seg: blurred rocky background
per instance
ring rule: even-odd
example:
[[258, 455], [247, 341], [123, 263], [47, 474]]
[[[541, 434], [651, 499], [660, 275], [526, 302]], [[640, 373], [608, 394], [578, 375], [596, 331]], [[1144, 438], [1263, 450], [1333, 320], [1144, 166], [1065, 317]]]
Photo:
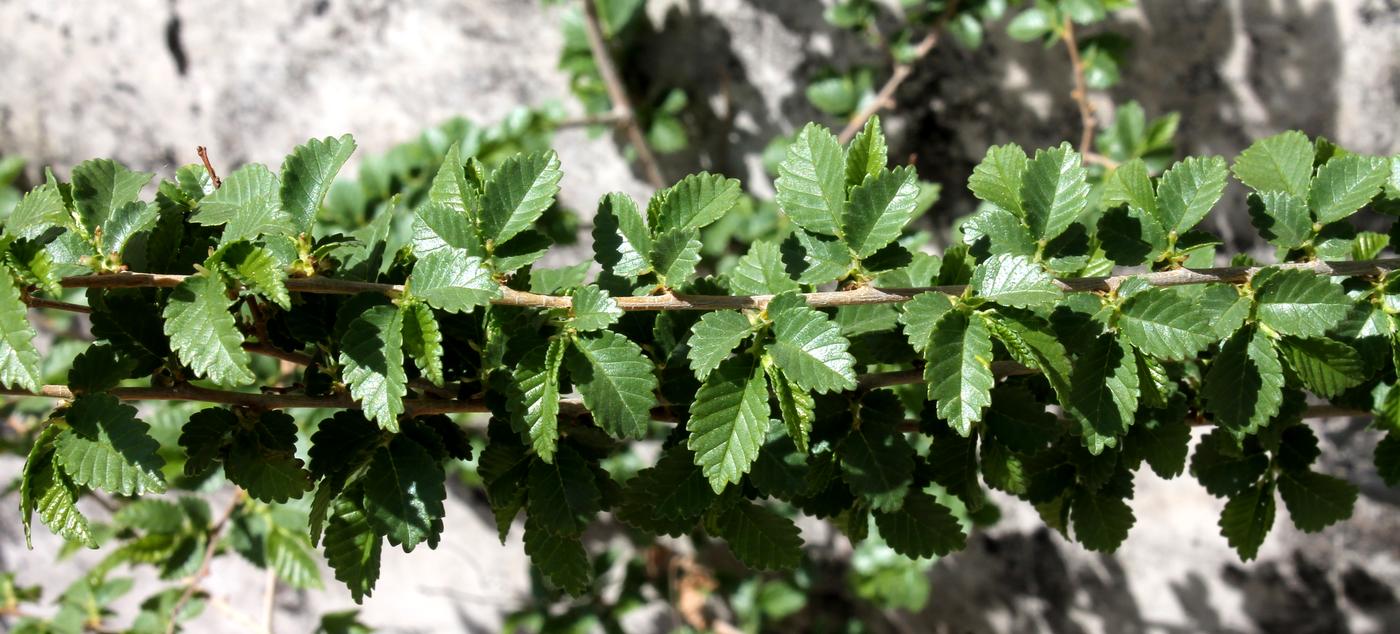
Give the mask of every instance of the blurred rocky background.
[[[205, 144], [224, 172], [248, 160], [277, 164], [289, 149], [310, 137], [351, 132], [361, 146], [357, 157], [377, 155], [451, 115], [492, 123], [518, 106], [554, 103], [578, 111], [559, 63], [562, 7], [533, 0], [125, 0], [0, 0], [0, 155], [27, 157], [30, 183], [47, 164], [61, 174], [83, 159], [102, 155], [167, 176]], [[1370, 464], [1374, 434], [1358, 434], [1365, 421], [1317, 421], [1326, 470], [1362, 485], [1353, 518], [1316, 536], [1297, 532], [1282, 512], [1257, 561], [1241, 565], [1215, 526], [1222, 504], [1187, 476], [1166, 482], [1143, 470], [1133, 502], [1139, 522], [1117, 555], [1093, 556], [1042, 527], [1032, 508], [1004, 500], [1002, 522], [932, 568], [932, 597], [922, 613], [897, 615], [896, 625], [908, 632], [1400, 632], [1400, 494], [1383, 486]], [[1400, 3], [1395, 0], [1140, 0], [1138, 8], [1114, 14], [1110, 27], [1134, 38], [1117, 87], [1093, 97], [1102, 112], [1135, 98], [1151, 117], [1179, 111], [1178, 155], [1219, 154], [1232, 158], [1253, 139], [1293, 127], [1368, 154], [1400, 153]], [[653, 0], [648, 10], [661, 30], [642, 44], [648, 73], [685, 88], [695, 109], [691, 147], [661, 160], [670, 176], [708, 168], [741, 177], [757, 195], [771, 192], [759, 157], [769, 139], [825, 117], [804, 99], [802, 79], [827, 66], [879, 59], [859, 38], [828, 25], [816, 0]], [[885, 117], [894, 157], [913, 157], [922, 175], [945, 186], [928, 222], [937, 227], [972, 208], [965, 179], [989, 144], [1012, 142], [1038, 147], [1078, 137], [1079, 125], [1064, 51], [1011, 40], [996, 24], [976, 51], [946, 43], [921, 62]], [[485, 503], [461, 487], [449, 502], [447, 535], [438, 551], [385, 552], [385, 572], [361, 619], [389, 632], [498, 631], [505, 613], [531, 601], [529, 574], [517, 531], [501, 546]], [[566, 171], [561, 198], [587, 221], [594, 200], [611, 189], [645, 196], [650, 188], [613, 139], [573, 128], [554, 139]], [[0, 567], [56, 591], [78, 574], [80, 566], [51, 563], [59, 542], [44, 530], [32, 553], [25, 551], [9, 490], [0, 513]], [[320, 613], [354, 605], [327, 573], [327, 592], [280, 592], [276, 597], [278, 631], [309, 631]], [[263, 585], [261, 573], [230, 556], [217, 563], [209, 589], [256, 613]], [[1241, 192], [1231, 189], [1213, 221], [1235, 250], [1251, 248]], [[636, 631], [670, 630], [677, 622], [663, 612], [639, 615]], [[198, 631], [244, 631], [214, 610], [206, 610]], [[840, 538], [814, 542], [814, 557], [835, 560], [849, 548]], [[19, 463], [7, 457], [0, 474], [9, 482]]]

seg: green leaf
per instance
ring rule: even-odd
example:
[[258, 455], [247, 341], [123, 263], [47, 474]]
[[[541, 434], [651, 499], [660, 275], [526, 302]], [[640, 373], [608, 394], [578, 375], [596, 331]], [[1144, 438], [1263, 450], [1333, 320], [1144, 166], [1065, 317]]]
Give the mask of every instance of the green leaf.
[[715, 525], [718, 536], [723, 538], [737, 558], [749, 568], [761, 570], [790, 570], [796, 568], [802, 558], [802, 540], [798, 529], [792, 521], [767, 508], [746, 500], [739, 500], [716, 518]]
[[291, 310], [290, 296], [285, 286], [286, 272], [272, 252], [244, 240], [226, 245], [215, 256], [227, 274], [242, 285], [286, 310]]
[[[21, 470], [18, 486], [20, 505], [20, 517], [27, 547], [33, 549], [31, 529], [32, 515], [40, 498], [45, 494], [47, 487], [52, 487], [55, 482], [53, 474], [42, 475], [42, 470], [46, 469], [53, 470], [53, 439], [64, 430], [63, 426], [51, 423], [44, 426], [35, 437]], [[46, 490], [38, 490], [39, 478], [45, 478]], [[82, 526], [87, 527], [84, 519]], [[89, 541], [85, 538], [79, 541]], [[72, 487], [71, 482], [67, 485]]]
[[9, 387], [17, 387], [33, 392], [38, 390], [43, 380], [40, 371], [40, 356], [33, 342], [38, 337], [27, 318], [28, 306], [22, 301], [19, 289], [15, 285], [13, 279], [0, 267], [0, 384]]
[[948, 295], [938, 292], [925, 292], [915, 296], [908, 302], [904, 303], [899, 319], [904, 326], [904, 332], [909, 342], [916, 352], [923, 354], [930, 342], [935, 325], [938, 321], [954, 304], [954, 300]]
[[1308, 204], [1317, 222], [1324, 225], [1344, 219], [1358, 210], [1378, 194], [1389, 175], [1389, 162], [1372, 157], [1352, 154], [1333, 158], [1319, 168], [1308, 196]]
[[522, 231], [531, 227], [554, 202], [562, 174], [558, 157], [552, 150], [542, 153], [518, 154], [505, 159], [485, 183], [479, 233], [499, 246]]
[[1231, 497], [1224, 507], [1218, 524], [1222, 534], [1239, 555], [1242, 561], [1249, 561], [1255, 558], [1264, 540], [1274, 523], [1276, 508], [1273, 483], [1267, 480], [1247, 488], [1239, 494]]
[[823, 313], [809, 307], [800, 295], [786, 294], [775, 298], [768, 304], [767, 313], [773, 324], [774, 341], [767, 346], [767, 351], [788, 378], [801, 388], [821, 393], [854, 389], [856, 385], [854, 367], [856, 359], [848, 352], [849, 342], [841, 333], [840, 327]]
[[879, 116], [875, 115], [868, 118], [863, 127], [851, 141], [846, 158], [846, 187], [853, 187], [865, 181], [866, 177], [875, 175], [885, 170], [888, 161], [886, 140], [882, 131]]
[[343, 496], [336, 500], [325, 530], [324, 550], [327, 562], [334, 572], [335, 578], [346, 585], [356, 603], [362, 603], [364, 598], [370, 596], [379, 576], [383, 540], [372, 528], [360, 503], [351, 496]]
[[351, 135], [347, 134], [337, 138], [311, 139], [296, 148], [284, 160], [281, 171], [280, 199], [282, 208], [289, 216], [297, 233], [310, 233], [315, 223], [322, 201], [340, 169], [357, 147]]
[[700, 229], [718, 220], [731, 210], [738, 201], [741, 192], [739, 180], [705, 172], [687, 176], [679, 182], [658, 194], [661, 198], [651, 229], [657, 233], [673, 229]]
[[[460, 223], [453, 223], [454, 227], [459, 226], [464, 227], [459, 234], [474, 233], [475, 216], [480, 205], [481, 192], [475, 183], [468, 178], [459, 142], [454, 142], [448, 149], [439, 168], [432, 181], [428, 194], [428, 199], [436, 208], [448, 211], [443, 216], [459, 219]], [[462, 249], [465, 245], [453, 244]]]
[[1009, 306], [1026, 307], [1046, 305], [1059, 300], [1064, 294], [1043, 266], [1023, 255], [1002, 254], [993, 256], [976, 266], [970, 283], [977, 295], [990, 301]]
[[299, 530], [294, 531], [280, 525], [275, 525], [267, 537], [266, 548], [269, 566], [284, 583], [293, 588], [300, 589], [318, 589], [322, 587], [318, 563], [309, 551], [312, 547], [308, 537]]
[[250, 359], [242, 347], [244, 339], [230, 311], [232, 304], [223, 281], [211, 275], [201, 274], [188, 277], [172, 291], [163, 313], [164, 331], [180, 360], [196, 374], [222, 386], [237, 386], [252, 383], [255, 378], [249, 367]]
[[1311, 213], [1304, 199], [1281, 191], [1269, 191], [1251, 195], [1248, 199], [1249, 210], [1253, 224], [1260, 232], [1260, 236], [1275, 246], [1291, 249], [1299, 247], [1312, 238], [1313, 232]]
[[1222, 195], [1229, 173], [1222, 157], [1191, 157], [1177, 163], [1164, 174], [1159, 185], [1157, 199], [1158, 217], [1164, 229], [1169, 232], [1184, 233], [1192, 228], [1204, 218]]
[[1021, 197], [1023, 178], [1028, 167], [1029, 160], [1022, 148], [1014, 144], [989, 147], [984, 158], [974, 169], [968, 183], [969, 188], [977, 198], [994, 205], [1019, 217], [1026, 217]]
[[155, 174], [144, 172], [134, 172], [110, 159], [92, 159], [81, 163], [72, 169], [72, 202], [84, 227], [90, 235], [127, 204], [136, 200], [141, 191]]
[[649, 256], [652, 268], [664, 286], [673, 288], [684, 284], [694, 272], [700, 261], [700, 250], [703, 245], [697, 237], [697, 231], [688, 229], [675, 229], [656, 235]]
[[1364, 360], [1356, 349], [1342, 342], [1323, 338], [1302, 339], [1293, 337], [1286, 337], [1281, 340], [1280, 350], [1283, 357], [1309, 390], [1324, 398], [1332, 398], [1339, 395], [1345, 390], [1360, 384], [1368, 378]]
[[558, 436], [559, 390], [559, 372], [568, 341], [561, 337], [552, 337], [546, 345], [539, 346], [525, 355], [515, 369], [514, 376], [521, 393], [520, 398], [515, 404], [525, 425], [525, 429], [538, 456], [546, 462], [552, 461]]
[[484, 255], [484, 250], [475, 231], [475, 227], [471, 217], [465, 212], [438, 202], [428, 202], [418, 207], [414, 212], [412, 246], [413, 252], [419, 259], [440, 250], [450, 248], [461, 249], [472, 255]]
[[37, 238], [50, 228], [68, 224], [69, 214], [57, 186], [46, 183], [32, 189], [17, 203], [4, 224], [4, 234], [29, 239]]
[[561, 535], [545, 530], [532, 516], [525, 521], [524, 548], [533, 565], [550, 581], [576, 597], [587, 591], [592, 581], [592, 572], [587, 553], [578, 537]]
[[393, 306], [379, 305], [370, 308], [350, 322], [343, 337], [339, 361], [343, 368], [342, 377], [348, 385], [353, 398], [361, 404], [367, 417], [378, 422], [381, 428], [395, 433], [398, 429], [397, 416], [403, 412], [402, 399], [407, 390], [407, 377], [403, 365], [402, 328], [404, 315]]
[[76, 485], [92, 488], [100, 488], [119, 495], [133, 495], [167, 490], [161, 472], [164, 461], [159, 454], [160, 444], [148, 434], [149, 426], [136, 418], [136, 408], [122, 404], [111, 394], [86, 394], [78, 397], [64, 416], [69, 426], [68, 432], [60, 435], [56, 441], [55, 461]]
[[1163, 235], [1173, 229], [1174, 225], [1167, 219], [1163, 217], [1158, 207], [1156, 189], [1153, 183], [1146, 163], [1141, 159], [1134, 159], [1119, 166], [1113, 173], [1109, 188], [1116, 195], [1104, 194], [1113, 204], [1126, 203], [1140, 219], [1156, 223]]
[[236, 416], [226, 408], [212, 407], [195, 412], [182, 427], [178, 443], [186, 452], [187, 457], [184, 467], [184, 473], [189, 476], [196, 476], [213, 467], [221, 458], [223, 450], [227, 445], [230, 432], [239, 424]]
[[1387, 486], [1393, 487], [1400, 483], [1400, 434], [1390, 432], [1377, 445], [1374, 455], [1375, 466], [1378, 473]]
[[552, 463], [539, 460], [533, 461], [529, 469], [528, 484], [529, 518], [541, 528], [557, 535], [576, 537], [580, 536], [596, 514], [601, 510], [601, 495], [588, 464], [582, 456], [568, 445], [559, 447]]
[[1085, 445], [1091, 454], [1098, 455], [1107, 447], [1117, 446], [1119, 437], [1127, 433], [1138, 407], [1139, 383], [1134, 353], [1127, 343], [1107, 334], [1094, 339], [1089, 347], [1081, 353], [1075, 364], [1070, 381], [1071, 386], [1070, 401], [1067, 408], [1081, 423]]
[[1259, 331], [1241, 330], [1222, 345], [1221, 350], [1212, 361], [1201, 390], [1206, 410], [1224, 427], [1240, 433], [1252, 433], [1267, 424], [1281, 407], [1284, 378], [1276, 347], [1268, 337]]
[[918, 193], [917, 175], [913, 167], [903, 166], [890, 170], [884, 170], [869, 176], [851, 190], [849, 203], [842, 218], [842, 229], [845, 242], [858, 257], [867, 258], [899, 237], [904, 227], [918, 213], [917, 202]]
[[231, 482], [245, 489], [252, 498], [265, 502], [282, 504], [291, 499], [298, 499], [306, 492], [312, 489], [311, 477], [302, 460], [296, 457], [297, 426], [291, 415], [276, 411], [260, 413], [256, 429], [235, 429], [232, 443], [224, 460], [225, 474]]
[[467, 255], [464, 249], [444, 248], [425, 255], [416, 264], [407, 282], [407, 292], [434, 307], [451, 313], [470, 312], [474, 307], [486, 305], [502, 295], [500, 287], [480, 258]]
[[752, 244], [746, 254], [739, 258], [733, 269], [729, 274], [729, 286], [732, 293], [739, 295], [751, 295], [776, 294], [800, 290], [800, 284], [788, 276], [780, 247], [775, 243], [767, 241], [760, 241]]
[[806, 391], [800, 389], [779, 369], [770, 363], [766, 369], [770, 386], [777, 398], [781, 415], [788, 434], [798, 452], [808, 453], [809, 439], [815, 417], [815, 405], [813, 397]]
[[743, 355], [725, 360], [705, 381], [697, 391], [687, 426], [690, 432], [686, 445], [695, 453], [695, 459], [716, 492], [722, 492], [728, 483], [738, 483], [751, 466], [765, 440], [768, 423], [768, 395], [761, 364], [752, 356]]
[[190, 221], [205, 225], [216, 225], [227, 224], [222, 241], [231, 241], [235, 239], [251, 239], [265, 233], [290, 235], [290, 219], [282, 209], [278, 196], [279, 184], [277, 176], [261, 164], [252, 163], [244, 166], [235, 171], [224, 180], [221, 187], [201, 199]]
[[440, 387], [444, 385], [443, 354], [443, 336], [439, 325], [430, 308], [426, 304], [408, 303], [401, 306], [403, 350], [413, 361], [425, 378], [433, 384]]
[[925, 350], [926, 365], [924, 375], [928, 388], [928, 398], [936, 401], [936, 414], [961, 435], [966, 437], [971, 431], [972, 425], [982, 419], [983, 410], [991, 403], [990, 392], [995, 380], [990, 367], [993, 351], [990, 335], [982, 316], [953, 309], [945, 314], [935, 323], [931, 338], [931, 343]]
[[[32, 509], [38, 512], [41, 520], [51, 531], [67, 540], [79, 543], [91, 548], [96, 548], [97, 544], [93, 531], [85, 517], [81, 514], [76, 505], [79, 495], [79, 489], [54, 463], [52, 458], [43, 458], [39, 464], [28, 470], [28, 493], [22, 493], [23, 498], [31, 501]], [[26, 540], [28, 540], [28, 519], [25, 518]]]
[[623, 511], [623, 520], [629, 520], [639, 512], [648, 516], [657, 516], [669, 519], [689, 520], [693, 524], [714, 502], [716, 495], [701, 471], [694, 463], [694, 456], [685, 446], [677, 444], [664, 451], [654, 467], [642, 470], [633, 479], [628, 481], [624, 496], [623, 509], [631, 508], [634, 512]]
[[573, 337], [573, 348], [578, 353], [567, 357], [570, 377], [583, 398], [584, 404], [600, 427], [616, 438], [642, 438], [651, 419], [651, 408], [656, 405], [655, 393], [657, 382], [653, 367], [636, 344], [624, 337], [610, 331], [600, 331], [595, 334]]
[[100, 247], [101, 252], [105, 254], [122, 254], [128, 242], [136, 233], [150, 228], [155, 222], [158, 210], [155, 205], [137, 201], [133, 201], [118, 208], [105, 220], [101, 227], [103, 232]]
[[986, 415], [986, 431], [1000, 443], [1013, 451], [1029, 454], [1038, 453], [1045, 450], [1060, 434], [1060, 425], [1055, 415], [1046, 411], [1045, 405], [1037, 401], [1035, 395], [1023, 384], [1005, 383], [992, 390], [992, 403]]
[[444, 470], [426, 449], [406, 436], [396, 436], [388, 445], [377, 450], [363, 479], [365, 511], [370, 525], [393, 546], [402, 545], [405, 552], [410, 552], [420, 543], [427, 542], [431, 548], [435, 546], [440, 535], [446, 494]]
[[779, 167], [779, 176], [775, 182], [777, 204], [795, 224], [810, 232], [835, 236], [839, 236], [846, 203], [845, 171], [845, 155], [836, 137], [820, 125], [813, 123], [803, 128], [788, 147], [786, 157]]
[[1270, 463], [1268, 455], [1255, 443], [1246, 443], [1244, 449], [1238, 446], [1227, 429], [1217, 428], [1203, 438], [1197, 446], [1191, 462], [1190, 471], [1211, 495], [1218, 497], [1234, 496], [1253, 484], [1266, 472]]
[[1034, 159], [1030, 160], [1023, 178], [1021, 194], [1026, 220], [1034, 237], [1047, 242], [1059, 236], [1084, 212], [1087, 206], [1090, 187], [1086, 181], [1087, 173], [1082, 166], [1079, 154], [1072, 149], [1067, 142], [1056, 148], [1038, 150]]
[[635, 276], [646, 272], [651, 267], [648, 258], [652, 250], [652, 240], [648, 229], [634, 201], [624, 193], [610, 193], [600, 199], [594, 222], [592, 233], [595, 257], [605, 270], [620, 276]]
[[1181, 409], [1168, 408], [1146, 420], [1140, 420], [1136, 423], [1124, 451], [1134, 451], [1142, 456], [1157, 475], [1165, 479], [1173, 478], [1181, 474], [1185, 469], [1191, 437], [1191, 427], [1185, 420]]
[[1301, 270], [1280, 270], [1266, 278], [1256, 291], [1256, 316], [1259, 321], [1281, 334], [1299, 337], [1319, 337], [1336, 325], [1345, 317], [1352, 304], [1342, 288], [1325, 277]]
[[579, 331], [589, 331], [602, 330], [615, 323], [621, 318], [623, 311], [607, 292], [594, 285], [589, 284], [578, 288], [572, 295], [571, 322], [572, 327]]
[[914, 478], [914, 451], [904, 437], [888, 422], [864, 419], [861, 424], [850, 431], [837, 447], [837, 457], [841, 460], [842, 476], [853, 492], [865, 500], [873, 511], [892, 512], [901, 508]]
[[1171, 288], [1151, 288], [1135, 294], [1124, 301], [1117, 322], [1118, 330], [1136, 347], [1145, 353], [1162, 360], [1179, 361], [1191, 359], [1216, 340], [1208, 315], [1199, 309], [1188, 295]]
[[880, 535], [895, 552], [910, 558], [926, 558], [934, 556], [943, 556], [965, 547], [966, 537], [959, 522], [949, 509], [939, 503], [931, 496], [921, 491], [913, 491], [906, 499], [902, 507], [896, 512], [874, 512], [874, 519]]
[[148, 498], [136, 500], [120, 508], [114, 516], [114, 523], [120, 526], [133, 528], [150, 533], [171, 534], [179, 532], [184, 524], [186, 515], [183, 509], [175, 503], [157, 499]]
[[1310, 471], [1285, 471], [1280, 474], [1278, 484], [1279, 491], [1295, 526], [1304, 532], [1313, 533], [1351, 517], [1358, 493], [1358, 488], [1346, 481], [1331, 476]]
[[687, 354], [691, 368], [699, 379], [704, 380], [710, 372], [720, 365], [740, 343], [754, 334], [756, 327], [742, 313], [735, 311], [716, 311], [705, 313], [692, 327], [688, 342], [689, 348]]
[[1233, 172], [1242, 183], [1259, 192], [1279, 191], [1300, 199], [1308, 196], [1314, 161], [1314, 147], [1305, 134], [1295, 131], [1289, 131], [1257, 141], [1234, 160]]
[[1070, 513], [1076, 540], [1089, 550], [1100, 552], [1111, 552], [1116, 550], [1126, 538], [1135, 521], [1131, 508], [1124, 500], [1095, 492], [1081, 491], [1073, 497]]

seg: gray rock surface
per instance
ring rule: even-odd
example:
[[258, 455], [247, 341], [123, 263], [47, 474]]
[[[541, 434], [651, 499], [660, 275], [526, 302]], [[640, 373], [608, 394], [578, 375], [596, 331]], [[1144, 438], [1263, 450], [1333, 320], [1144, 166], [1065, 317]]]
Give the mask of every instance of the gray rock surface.
[[[517, 105], [559, 100], [573, 109], [558, 62], [558, 9], [523, 0], [307, 0], [131, 0], [123, 2], [0, 0], [0, 154], [19, 154], [63, 172], [85, 157], [112, 156], [133, 167], [170, 173], [203, 143], [226, 170], [245, 161], [278, 162], [287, 150], [311, 136], [352, 132], [364, 154], [378, 154], [441, 119], [460, 114], [478, 121], [494, 121]], [[1283, 511], [1258, 561], [1241, 565], [1215, 527], [1221, 505], [1187, 477], [1169, 481], [1142, 476], [1133, 505], [1139, 524], [1116, 556], [1094, 556], [1040, 528], [1032, 508], [1008, 502], [1005, 521], [935, 567], [933, 600], [922, 614], [901, 616], [909, 631], [1192, 632], [1380, 632], [1400, 630], [1400, 496], [1381, 485], [1369, 465], [1374, 434], [1338, 420], [1322, 424], [1326, 470], [1365, 484], [1354, 518], [1317, 536], [1294, 532]], [[1233, 155], [1257, 137], [1292, 127], [1327, 136], [1358, 152], [1400, 152], [1400, 4], [1392, 0], [1145, 0], [1114, 25], [1138, 39], [1120, 87], [1095, 98], [1101, 109], [1135, 98], [1152, 114], [1182, 113], [1181, 153]], [[690, 91], [701, 133], [691, 149], [664, 160], [671, 175], [706, 167], [744, 177], [756, 193], [769, 192], [757, 155], [768, 139], [818, 117], [794, 79], [871, 54], [856, 38], [830, 30], [810, 2], [766, 0], [664, 0], [650, 6], [662, 32], [643, 46], [653, 74]], [[947, 196], [931, 218], [939, 226], [971, 207], [962, 187], [971, 168], [991, 143], [1049, 144], [1079, 133], [1061, 52], [1012, 41], [996, 29], [980, 51], [941, 46], [899, 93], [899, 111], [887, 117], [895, 156], [917, 155], [921, 174], [944, 183]], [[438, 551], [388, 552], [378, 590], [364, 608], [364, 620], [397, 632], [496, 630], [504, 612], [529, 600], [527, 572], [517, 533], [502, 547], [480, 502], [459, 490], [450, 500], [444, 544]], [[586, 214], [601, 193], [618, 188], [642, 196], [647, 190], [610, 140], [569, 130], [556, 143], [566, 169], [563, 200]], [[43, 582], [52, 597], [93, 555], [55, 566], [56, 539], [46, 536], [26, 553], [11, 509], [0, 513], [0, 563], [26, 583]], [[318, 613], [351, 606], [348, 595], [332, 581], [325, 592], [278, 594], [278, 630], [306, 632]], [[211, 589], [243, 611], [257, 614], [263, 583], [260, 572], [234, 559], [218, 567]], [[1245, 223], [1240, 192], [1231, 191], [1215, 222], [1227, 236]], [[197, 631], [242, 632], [237, 623], [211, 609]], [[664, 612], [644, 625], [667, 623]], [[7, 479], [18, 467], [4, 462]]]

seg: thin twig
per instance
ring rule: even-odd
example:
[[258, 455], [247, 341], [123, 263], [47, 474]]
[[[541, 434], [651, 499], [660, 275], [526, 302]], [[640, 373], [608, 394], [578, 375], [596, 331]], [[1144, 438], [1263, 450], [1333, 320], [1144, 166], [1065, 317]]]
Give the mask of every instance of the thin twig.
[[565, 118], [553, 121], [552, 125], [557, 129], [597, 126], [609, 126], [614, 127], [622, 125], [627, 119], [619, 112], [614, 110], [609, 112]]
[[263, 630], [269, 634], [273, 632], [273, 623], [275, 612], [275, 600], [278, 581], [277, 573], [275, 568], [269, 565], [266, 571], [266, 586], [263, 599]]
[[623, 128], [638, 156], [647, 179], [652, 186], [658, 189], [665, 188], [665, 180], [657, 160], [646, 140], [636, 116], [635, 110], [609, 51], [600, 24], [595, 0], [582, 0], [585, 34], [602, 81], [612, 103], [612, 115], [619, 119], [618, 125]]
[[915, 47], [909, 60], [895, 63], [891, 75], [873, 98], [860, 110], [852, 116], [837, 138], [843, 144], [848, 143], [863, 127], [867, 120], [882, 110], [893, 106], [895, 92], [912, 74], [915, 64], [928, 55], [937, 45], [941, 34], [947, 23], [956, 12], [958, 1], [952, 0], [924, 38]]
[[[1299, 270], [1327, 276], [1373, 276], [1400, 269], [1400, 257], [1361, 261], [1323, 261], [1293, 262], [1257, 267], [1182, 268], [1150, 273], [1127, 273], [1104, 277], [1062, 278], [1054, 282], [1064, 292], [1105, 292], [1114, 290], [1129, 279], [1138, 278], [1152, 286], [1167, 287], [1213, 283], [1243, 284], [1264, 269]], [[669, 292], [661, 295], [615, 297], [616, 304], [625, 311], [764, 309], [773, 295], [739, 295], [731, 296], [678, 294]], [[965, 285], [904, 288], [883, 288], [864, 286], [849, 290], [805, 293], [803, 297], [810, 306], [818, 308], [902, 303], [923, 292], [937, 292], [957, 296], [968, 290]], [[69, 288], [112, 288], [175, 287], [188, 277], [183, 275], [121, 272], [113, 274], [64, 277], [60, 285]], [[395, 298], [403, 292], [404, 286], [319, 277], [287, 279], [286, 288], [293, 292], [319, 294], [355, 294], [363, 292], [378, 292]], [[551, 309], [566, 309], [572, 306], [571, 297], [539, 294], [503, 287], [501, 297], [491, 300], [496, 305]]]
[[44, 299], [31, 296], [25, 296], [24, 301], [32, 308], [41, 308], [61, 310], [76, 313], [89, 314], [93, 311], [89, 306], [55, 300]]
[[1064, 21], [1063, 32], [1063, 37], [1071, 63], [1074, 86], [1071, 96], [1078, 106], [1082, 127], [1080, 146], [1081, 152], [1086, 154], [1092, 152], [1092, 142], [1096, 129], [1097, 120], [1093, 106], [1089, 100], [1084, 64], [1080, 54], [1072, 20], [1067, 16]]
[[209, 575], [214, 556], [233, 515], [242, 504], [245, 494], [242, 489], [236, 489], [229, 504], [223, 513], [207, 533], [207, 542], [204, 553], [204, 557], [198, 570], [186, 583], [186, 587], [173, 607], [166, 630], [166, 634], [173, 634], [177, 627], [180, 613], [185, 605], [194, 595], [203, 579]]
[[221, 181], [212, 165], [208, 155], [206, 147], [201, 145], [197, 147], [196, 151], [210, 177], [211, 183], [216, 190], [221, 187]]

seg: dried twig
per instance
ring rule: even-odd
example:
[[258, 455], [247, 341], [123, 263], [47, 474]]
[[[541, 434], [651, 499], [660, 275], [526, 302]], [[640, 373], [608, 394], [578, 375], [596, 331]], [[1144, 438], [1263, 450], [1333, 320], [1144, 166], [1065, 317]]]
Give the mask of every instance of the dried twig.
[[210, 177], [211, 183], [216, 190], [221, 186], [221, 181], [216, 172], [209, 159], [206, 147], [201, 145], [197, 147], [196, 151]]
[[910, 60], [895, 63], [891, 75], [881, 87], [874, 98], [850, 118], [838, 137], [842, 144], [848, 143], [862, 128], [867, 120], [882, 110], [894, 106], [894, 94], [902, 84], [912, 74], [915, 64], [928, 55], [938, 44], [941, 32], [957, 10], [958, 0], [952, 0], [936, 23], [919, 43], [915, 46]]
[[1072, 20], [1066, 16], [1063, 27], [1063, 37], [1071, 64], [1074, 83], [1074, 88], [1070, 95], [1077, 105], [1080, 115], [1082, 127], [1081, 138], [1079, 146], [1082, 153], [1086, 155], [1092, 153], [1092, 142], [1096, 129], [1097, 121], [1094, 108], [1088, 97], [1088, 90], [1084, 64], [1080, 54]]
[[622, 128], [636, 151], [648, 182], [657, 189], [665, 188], [665, 180], [657, 160], [643, 134], [631, 101], [609, 51], [600, 24], [595, 0], [582, 0], [585, 33], [589, 46], [612, 105], [612, 115], [619, 119], [618, 125]]
[[214, 556], [233, 515], [244, 501], [245, 494], [242, 489], [236, 489], [230, 502], [223, 513], [207, 532], [207, 542], [200, 567], [193, 576], [188, 579], [184, 590], [172, 608], [169, 622], [166, 629], [166, 634], [173, 634], [177, 627], [180, 614], [184, 607], [197, 591], [199, 585], [209, 574]]

